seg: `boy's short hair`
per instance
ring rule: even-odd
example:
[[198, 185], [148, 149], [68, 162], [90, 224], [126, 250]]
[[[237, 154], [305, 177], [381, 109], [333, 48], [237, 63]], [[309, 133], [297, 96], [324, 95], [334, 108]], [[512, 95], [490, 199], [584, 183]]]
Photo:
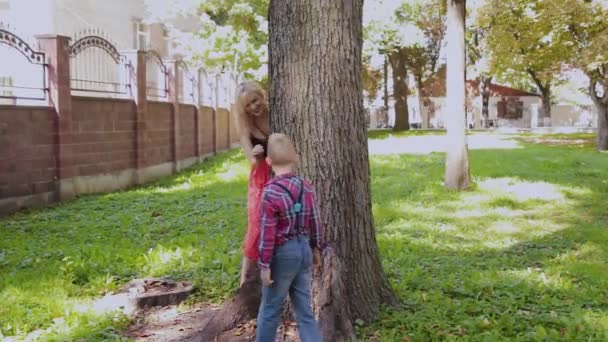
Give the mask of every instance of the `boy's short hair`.
[[268, 143], [268, 151], [267, 155], [273, 165], [280, 166], [285, 166], [296, 163], [297, 158], [297, 154], [294, 146], [291, 140], [287, 135], [280, 133], [274, 133], [269, 136]]

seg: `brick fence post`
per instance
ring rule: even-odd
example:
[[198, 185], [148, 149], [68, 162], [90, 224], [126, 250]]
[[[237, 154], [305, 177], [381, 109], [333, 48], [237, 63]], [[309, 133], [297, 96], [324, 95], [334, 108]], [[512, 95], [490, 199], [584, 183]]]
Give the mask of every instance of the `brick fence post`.
[[177, 56], [174, 60], [167, 62], [169, 73], [169, 100], [172, 104], [172, 139], [173, 173], [178, 172], [180, 169], [179, 165], [182, 158], [181, 153], [181, 139], [180, 116], [180, 89], [181, 77], [179, 68], [180, 58], [181, 57]]
[[137, 184], [141, 184], [145, 182], [145, 178], [142, 173], [147, 164], [145, 150], [148, 139], [146, 119], [148, 109], [147, 90], [147, 80], [146, 55], [145, 51], [137, 50], [123, 52], [127, 56], [128, 76], [127, 84], [130, 84], [131, 95], [134, 100], [136, 117], [135, 124], [135, 149], [136, 155], [135, 159], [136, 179]]
[[45, 53], [47, 66], [49, 99], [51, 105], [55, 110], [57, 115], [56, 138], [55, 142], [56, 146], [57, 190], [56, 194], [57, 200], [62, 201], [75, 197], [75, 192], [73, 184], [70, 179], [76, 176], [76, 171], [73, 165], [73, 152], [71, 149], [73, 127], [72, 126], [72, 102], [70, 80], [70, 38], [66, 36], [56, 35], [40, 35], [36, 37], [39, 43], [41, 51]]

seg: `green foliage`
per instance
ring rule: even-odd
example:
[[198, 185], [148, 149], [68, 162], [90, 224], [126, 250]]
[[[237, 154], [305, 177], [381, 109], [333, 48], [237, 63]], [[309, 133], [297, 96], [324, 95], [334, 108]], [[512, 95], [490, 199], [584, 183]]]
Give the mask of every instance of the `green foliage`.
[[[237, 64], [237, 72], [247, 78], [255, 76], [262, 77], [260, 73], [267, 61], [268, 24], [267, 19], [268, 13], [268, 0], [217, 0], [201, 1], [189, 0], [198, 3], [195, 10], [198, 21], [197, 29], [193, 35], [186, 35], [180, 41], [187, 57], [193, 61], [211, 70], [233, 70], [235, 59]], [[180, 21], [180, 16], [189, 16], [193, 13], [168, 13], [158, 15], [162, 21]]]
[[487, 43], [492, 55], [491, 67], [492, 73], [497, 75], [500, 79], [510, 82], [525, 79], [535, 83], [540, 89], [548, 88], [556, 84], [566, 63], [570, 60], [572, 53], [572, 44], [567, 41], [564, 36], [554, 31], [550, 20], [545, 20], [553, 5], [553, 1], [529, 0], [488, 0], [480, 11], [478, 25], [487, 29]]

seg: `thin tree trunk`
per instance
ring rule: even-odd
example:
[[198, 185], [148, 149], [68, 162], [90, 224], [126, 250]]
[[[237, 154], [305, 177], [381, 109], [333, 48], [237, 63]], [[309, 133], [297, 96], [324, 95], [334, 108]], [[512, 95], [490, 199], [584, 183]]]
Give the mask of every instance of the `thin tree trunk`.
[[354, 340], [353, 319], [369, 322], [375, 318], [381, 305], [395, 302], [394, 296], [382, 269], [371, 215], [370, 174], [361, 79], [362, 11], [363, 0], [295, 0], [287, 1], [271, 0], [269, 14], [269, 55], [271, 124], [274, 131], [284, 132], [293, 138], [300, 156], [299, 171], [315, 185], [322, 213], [325, 240], [331, 246], [323, 256], [322, 266], [314, 278], [314, 305], [319, 318], [324, 341]]
[[481, 97], [482, 107], [481, 113], [482, 117], [482, 127], [487, 129], [489, 126], [489, 108], [490, 90], [491, 82], [493, 77], [480, 76], [479, 81], [479, 93]]
[[407, 78], [407, 69], [405, 52], [401, 49], [398, 49], [389, 55], [389, 59], [391, 66], [393, 78], [393, 97], [395, 101], [395, 121], [394, 130], [409, 130], [409, 114], [407, 100], [408, 93]]
[[604, 85], [604, 93], [602, 97], [598, 97], [596, 90], [596, 84], [599, 83], [595, 80], [594, 75], [588, 75], [590, 78], [589, 94], [593, 101], [596, 107], [598, 114], [597, 149], [600, 151], [608, 151], [608, 90]]
[[551, 125], [551, 92], [551, 88], [548, 86], [542, 90], [542, 107], [543, 117], [542, 115], [543, 123], [543, 127], [550, 127]]
[[416, 75], [415, 77], [417, 93], [418, 97], [418, 109], [420, 114], [421, 122], [421, 128], [424, 129], [428, 129], [429, 127], [429, 116], [428, 112], [425, 112], [424, 108], [423, 87], [422, 76], [420, 75]]
[[447, 51], [448, 57], [446, 87], [447, 95], [447, 136], [448, 140], [445, 179], [445, 186], [449, 189], [463, 190], [469, 188], [469, 174], [468, 151], [466, 139], [466, 104], [465, 81], [465, 18], [466, 0], [448, 0], [447, 15], [447, 34], [448, 38]]
[[539, 122], [539, 127], [551, 127], [551, 94], [552, 88], [550, 82], [543, 83], [532, 69], [528, 69], [527, 71], [540, 91], [542, 96], [542, 121]]
[[603, 104], [597, 104], [596, 106], [598, 113], [598, 125], [597, 146], [598, 151], [608, 151], [608, 95]]
[[383, 98], [384, 102], [384, 109], [383, 113], [384, 117], [384, 122], [388, 127], [388, 121], [389, 123], [388, 116], [389, 105], [388, 84], [388, 56], [385, 56], [383, 69], [384, 73], [383, 88], [384, 94]]

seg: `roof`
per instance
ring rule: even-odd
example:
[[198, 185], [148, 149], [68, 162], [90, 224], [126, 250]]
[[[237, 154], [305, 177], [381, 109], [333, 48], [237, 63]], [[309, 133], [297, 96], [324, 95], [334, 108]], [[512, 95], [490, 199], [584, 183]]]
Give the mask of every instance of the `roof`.
[[[423, 85], [422, 93], [424, 97], [446, 97], [446, 91], [445, 83], [446, 75], [446, 69], [443, 65], [438, 71], [435, 76], [425, 81]], [[490, 97], [514, 97], [531, 96], [540, 97], [540, 95], [535, 93], [525, 91], [518, 89], [491, 83], [490, 86]], [[479, 96], [479, 80], [467, 80], [466, 85], [467, 95], [472, 96]]]

